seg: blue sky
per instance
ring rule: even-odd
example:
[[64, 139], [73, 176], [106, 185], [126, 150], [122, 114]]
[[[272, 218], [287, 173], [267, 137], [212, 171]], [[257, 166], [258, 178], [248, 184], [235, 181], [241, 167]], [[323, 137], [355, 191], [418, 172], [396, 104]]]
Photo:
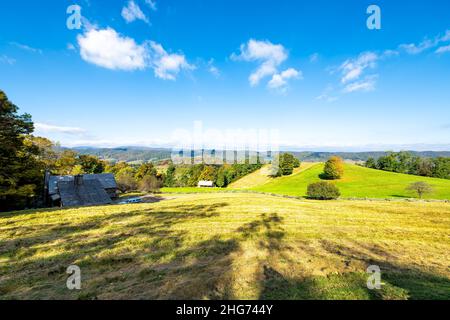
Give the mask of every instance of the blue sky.
[[[109, 146], [128, 145], [168, 145], [175, 129], [193, 130], [194, 121], [201, 121], [204, 127], [224, 131], [228, 129], [275, 129], [279, 131], [281, 145], [310, 149], [368, 150], [389, 148], [450, 149], [450, 3], [446, 1], [383, 1], [379, 0], [315, 1], [217, 0], [213, 1], [123, 0], [100, 1], [92, 0], [57, 1], [17, 1], [2, 2], [0, 13], [0, 87], [22, 111], [31, 113], [36, 124], [36, 132], [68, 146], [81, 145]], [[71, 30], [66, 27], [67, 7], [74, 4], [80, 5], [83, 18], [81, 30]], [[381, 30], [368, 30], [366, 7], [376, 3], [381, 9]]]

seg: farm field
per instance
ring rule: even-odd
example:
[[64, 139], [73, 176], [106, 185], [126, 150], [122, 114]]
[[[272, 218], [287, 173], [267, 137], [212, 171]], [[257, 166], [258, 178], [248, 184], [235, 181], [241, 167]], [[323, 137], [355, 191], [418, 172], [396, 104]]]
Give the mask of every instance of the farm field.
[[[258, 194], [238, 193], [176, 194], [173, 199], [154, 203], [60, 209], [33, 210], [0, 214], [0, 299], [450, 299], [450, 204], [442, 202], [333, 201], [327, 202], [281, 198]], [[78, 264], [82, 273], [82, 289], [74, 292], [66, 289], [66, 267]], [[382, 290], [370, 290], [366, 288], [367, 275], [365, 271], [369, 265], [378, 265], [382, 269]]]
[[[334, 182], [339, 187], [342, 198], [349, 198], [353, 197], [360, 198], [413, 198], [418, 196], [413, 192], [405, 190], [409, 184], [419, 181], [424, 181], [431, 185], [434, 190], [433, 192], [424, 196], [425, 199], [450, 199], [450, 180], [409, 175], [389, 172], [362, 167], [350, 164], [345, 164], [345, 172], [343, 178]], [[294, 196], [306, 196], [307, 185], [314, 182], [320, 181], [320, 176], [323, 171], [323, 163], [318, 163], [300, 172], [292, 175], [273, 179], [269, 182], [251, 188], [250, 190]]]

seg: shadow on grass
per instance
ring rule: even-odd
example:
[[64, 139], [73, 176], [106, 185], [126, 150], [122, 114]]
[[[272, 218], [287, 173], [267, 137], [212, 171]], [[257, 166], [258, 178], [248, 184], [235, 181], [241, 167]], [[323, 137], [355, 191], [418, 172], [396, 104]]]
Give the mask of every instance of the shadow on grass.
[[[348, 246], [338, 245], [330, 241], [325, 240], [321, 242], [321, 248], [349, 263], [356, 260], [362, 262], [367, 266], [376, 265], [380, 267], [381, 273], [382, 286], [380, 290], [371, 290], [367, 288], [368, 273], [363, 270], [359, 272], [347, 272], [322, 276], [315, 276], [301, 277], [295, 279], [283, 276], [279, 271], [264, 265], [264, 279], [260, 299], [355, 299], [367, 299], [371, 300], [390, 299], [448, 300], [450, 296], [450, 279], [444, 276], [430, 273], [413, 266], [409, 267], [394, 262], [396, 258], [378, 246], [363, 245], [355, 242]], [[318, 254], [312, 248], [310, 254]], [[370, 256], [367, 255], [366, 251], [370, 251]]]
[[[175, 228], [175, 224], [209, 218], [219, 214], [217, 210], [229, 204], [221, 202], [210, 205], [188, 205], [172, 207], [166, 207], [161, 211], [155, 211], [151, 208], [143, 210], [127, 211], [96, 216], [88, 222], [77, 223], [67, 219], [60, 224], [45, 225], [37, 225], [30, 228], [30, 234], [0, 243], [0, 257], [7, 258], [8, 263], [0, 265], [0, 291], [2, 298], [11, 299], [52, 299], [97, 298], [103, 293], [110, 293], [109, 297], [135, 298], [119, 288], [123, 283], [135, 280], [139, 288], [139, 275], [144, 273], [148, 265], [167, 256], [174, 255], [176, 259], [182, 260], [183, 253], [178, 252], [185, 239], [186, 232]], [[67, 278], [66, 267], [76, 263], [83, 271], [86, 290], [82, 293], [67, 290], [64, 285]], [[222, 249], [231, 245], [211, 240], [211, 242], [198, 245], [192, 254], [200, 252], [201, 248], [213, 247], [206, 254]], [[120, 245], [127, 241], [137, 242], [135, 251], [120, 249]], [[155, 298], [159, 296], [151, 289], [144, 298]], [[46, 256], [42, 257], [35, 252], [45, 247]], [[14, 228], [9, 230], [13, 234], [17, 232]], [[149, 290], [142, 290], [143, 295]], [[52, 249], [56, 250], [53, 254]]]
[[[229, 204], [222, 202], [212, 205], [197, 205], [169, 206], [157, 211], [151, 209], [127, 211], [95, 217], [94, 221], [80, 223], [69, 222], [59, 225], [41, 226], [42, 230], [29, 229], [36, 234], [2, 242], [0, 246], [0, 257], [8, 256], [8, 264], [0, 266], [0, 296], [5, 299], [200, 299], [235, 299], [233, 285], [241, 280], [232, 265], [240, 256], [242, 242], [254, 241], [259, 249], [266, 253], [266, 258], [258, 262], [259, 275], [255, 277], [260, 299], [450, 299], [450, 279], [428, 272], [417, 267], [400, 265], [394, 256], [381, 247], [357, 242], [344, 246], [328, 240], [319, 241], [319, 249], [306, 245], [300, 248], [311, 257], [329, 254], [349, 264], [356, 260], [367, 266], [378, 265], [382, 271], [383, 288], [379, 291], [366, 289], [367, 275], [365, 271], [336, 273], [325, 276], [306, 276], [294, 273], [287, 275], [285, 271], [277, 270], [276, 264], [280, 259], [291, 265], [293, 269], [302, 263], [302, 257], [293, 262], [289, 257], [292, 241], [286, 241], [283, 217], [276, 213], [263, 213], [256, 219], [237, 228], [233, 239], [224, 239], [216, 235], [193, 243], [190, 234], [178, 225], [183, 223], [199, 221], [220, 215], [219, 210]], [[66, 267], [75, 263], [81, 267], [83, 291], [78, 292], [65, 289]], [[44, 245], [50, 252], [47, 256], [34, 258], [35, 251]], [[120, 245], [128, 241], [136, 245], [129, 247]], [[52, 248], [62, 248], [62, 252], [52, 253]]]

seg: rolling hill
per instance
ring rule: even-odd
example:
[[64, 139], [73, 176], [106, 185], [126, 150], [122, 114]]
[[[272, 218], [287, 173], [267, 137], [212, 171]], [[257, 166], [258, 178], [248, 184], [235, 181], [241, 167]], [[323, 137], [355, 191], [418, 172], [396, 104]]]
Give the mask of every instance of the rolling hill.
[[[355, 165], [345, 164], [345, 173], [343, 178], [334, 182], [339, 188], [342, 197], [347, 198], [355, 197], [358, 198], [413, 198], [417, 196], [411, 191], [406, 191], [406, 187], [413, 182], [424, 181], [431, 185], [434, 189], [433, 193], [424, 196], [424, 198], [431, 199], [450, 199], [450, 180], [415, 176], [389, 172], [371, 169]], [[270, 181], [260, 185], [253, 186], [250, 190], [294, 196], [305, 196], [308, 184], [315, 182], [320, 181], [319, 175], [323, 172], [323, 163], [319, 163], [290, 176], [271, 179]]]

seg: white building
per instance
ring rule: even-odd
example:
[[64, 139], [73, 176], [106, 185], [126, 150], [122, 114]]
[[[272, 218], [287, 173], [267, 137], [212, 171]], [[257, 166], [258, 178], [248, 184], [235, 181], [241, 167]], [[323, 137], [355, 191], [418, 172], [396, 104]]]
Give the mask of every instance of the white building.
[[214, 182], [212, 181], [208, 181], [202, 180], [204, 181], [199, 181], [198, 183], [198, 187], [200, 188], [205, 187], [210, 188], [214, 187]]

